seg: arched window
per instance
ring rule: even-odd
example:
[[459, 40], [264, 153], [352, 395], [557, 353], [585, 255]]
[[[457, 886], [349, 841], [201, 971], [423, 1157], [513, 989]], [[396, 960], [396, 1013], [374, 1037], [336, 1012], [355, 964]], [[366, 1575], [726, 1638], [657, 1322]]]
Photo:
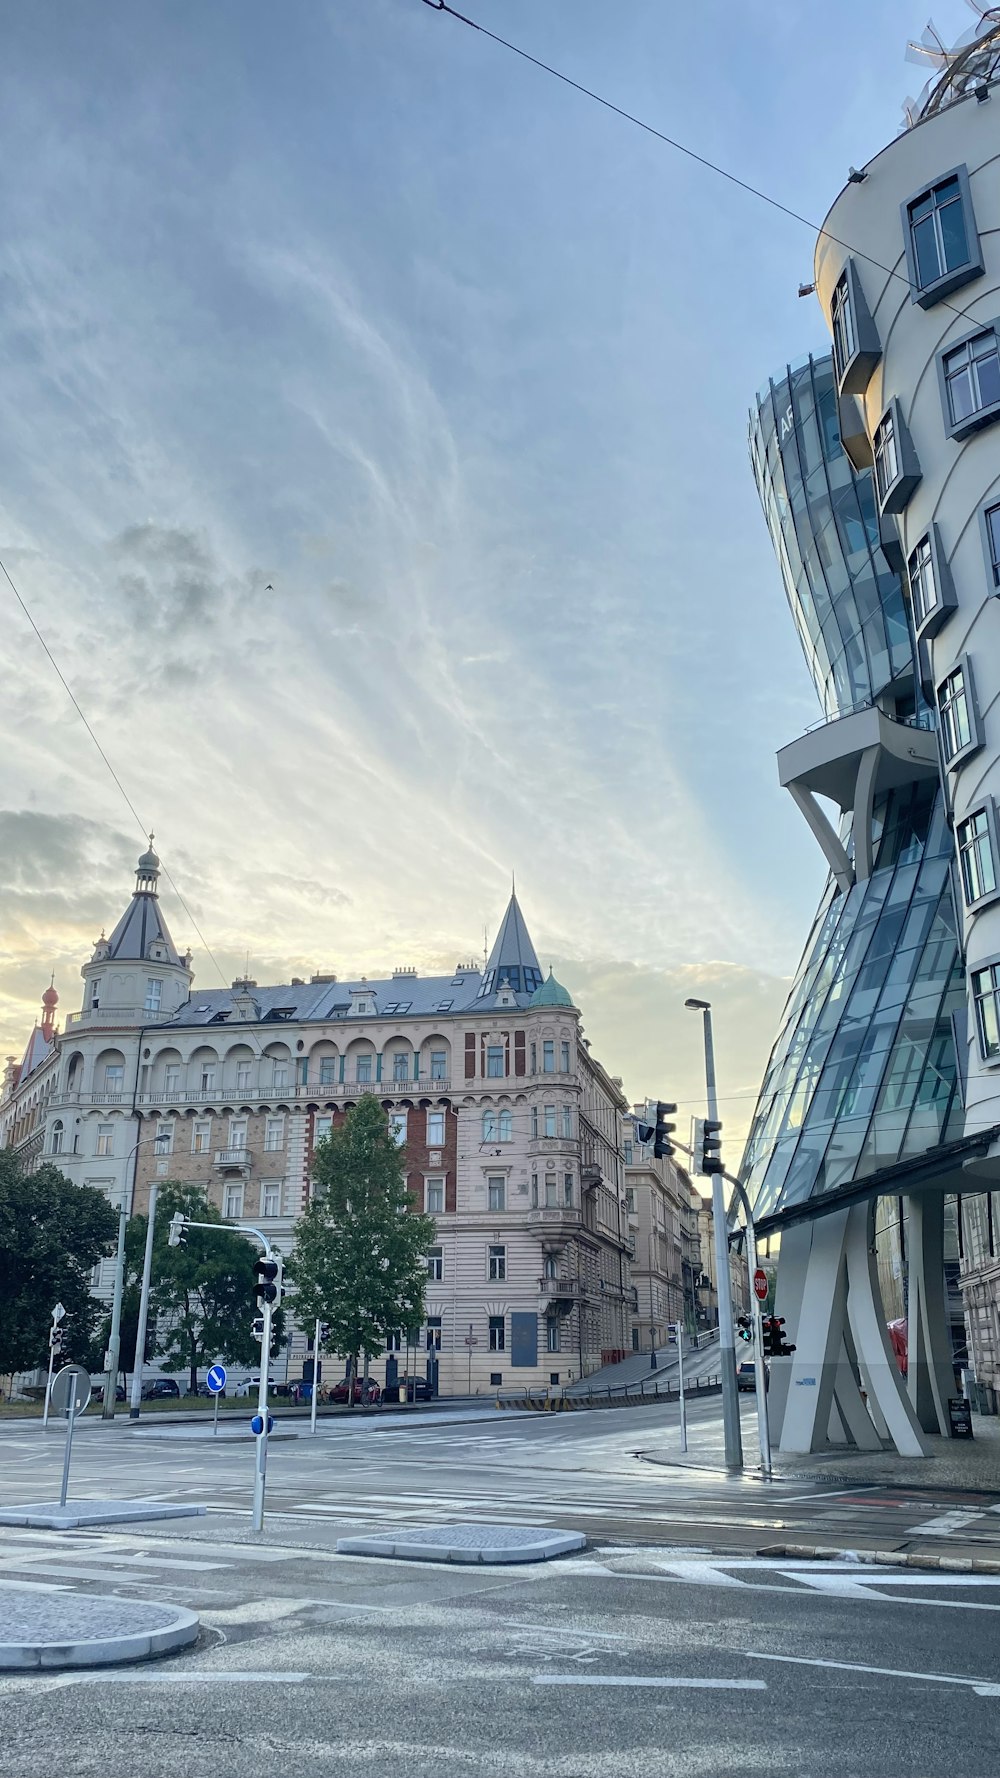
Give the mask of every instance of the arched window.
[[498, 1122], [498, 1139], [502, 1142], [510, 1142], [513, 1138], [513, 1119], [511, 1110], [503, 1110], [499, 1113]]
[[498, 1140], [497, 1129], [497, 1114], [492, 1109], [483, 1112], [482, 1121], [482, 1140], [487, 1143]]
[[557, 1275], [557, 1263], [554, 1255], [546, 1255], [543, 1264], [543, 1274], [546, 1279], [554, 1279]]
[[56, 1120], [52, 1126], [51, 1147], [52, 1154], [60, 1154], [63, 1150], [64, 1132], [64, 1128], [62, 1120]]

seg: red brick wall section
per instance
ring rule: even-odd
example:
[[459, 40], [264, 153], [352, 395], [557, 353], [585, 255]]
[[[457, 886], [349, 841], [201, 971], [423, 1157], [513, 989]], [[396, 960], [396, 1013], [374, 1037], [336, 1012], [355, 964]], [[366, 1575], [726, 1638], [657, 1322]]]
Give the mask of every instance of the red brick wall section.
[[514, 1076], [522, 1076], [526, 1075], [525, 1050], [525, 1033], [523, 1029], [514, 1031]]
[[441, 1166], [430, 1167], [428, 1146], [426, 1140], [426, 1108], [412, 1108], [408, 1114], [406, 1155], [409, 1169], [406, 1181], [414, 1195], [418, 1208], [423, 1209], [423, 1197], [424, 1175], [429, 1172], [445, 1174], [445, 1211], [453, 1213], [457, 1210], [457, 1149], [458, 1119], [455, 1110], [449, 1107], [446, 1112], [444, 1148], [433, 1152], [442, 1154]]
[[465, 1075], [466, 1079], [475, 1078], [476, 1072], [476, 1037], [474, 1033], [465, 1033]]

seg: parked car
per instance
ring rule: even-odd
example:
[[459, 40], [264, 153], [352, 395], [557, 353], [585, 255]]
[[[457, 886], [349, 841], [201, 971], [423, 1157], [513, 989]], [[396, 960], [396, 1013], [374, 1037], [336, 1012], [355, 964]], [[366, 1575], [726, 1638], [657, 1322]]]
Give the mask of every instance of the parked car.
[[[261, 1378], [259, 1374], [243, 1379], [234, 1386], [233, 1393], [236, 1398], [246, 1398], [252, 1395], [256, 1396], [259, 1390]], [[274, 1379], [268, 1379], [268, 1393], [273, 1393], [275, 1389]]]
[[[104, 1384], [100, 1383], [93, 1386], [92, 1391], [92, 1401], [103, 1404], [104, 1396]], [[116, 1385], [115, 1400], [119, 1403], [124, 1403], [127, 1399], [125, 1387], [120, 1383]]]
[[395, 1388], [393, 1400], [422, 1401], [428, 1401], [434, 1399], [434, 1393], [431, 1385], [426, 1378], [419, 1377], [400, 1378]]
[[[755, 1365], [753, 1361], [744, 1361], [737, 1365], [737, 1381], [738, 1391], [756, 1392], [756, 1376]], [[769, 1389], [769, 1367], [765, 1364], [765, 1391]]]
[[[378, 1403], [381, 1392], [377, 1382], [370, 1378], [366, 1385], [363, 1378], [355, 1378], [353, 1389], [353, 1399], [355, 1404], [370, 1405]], [[332, 1403], [346, 1404], [348, 1400], [348, 1385], [345, 1378], [330, 1389], [327, 1399]]]
[[206, 1383], [200, 1385], [196, 1393], [198, 1397], [205, 1398], [211, 1398], [218, 1394], [225, 1398], [226, 1394], [225, 1387], [220, 1391], [211, 1391], [206, 1381]]
[[176, 1380], [172, 1378], [161, 1377], [153, 1379], [144, 1385], [142, 1389], [142, 1399], [149, 1400], [179, 1398], [181, 1393], [179, 1385]]

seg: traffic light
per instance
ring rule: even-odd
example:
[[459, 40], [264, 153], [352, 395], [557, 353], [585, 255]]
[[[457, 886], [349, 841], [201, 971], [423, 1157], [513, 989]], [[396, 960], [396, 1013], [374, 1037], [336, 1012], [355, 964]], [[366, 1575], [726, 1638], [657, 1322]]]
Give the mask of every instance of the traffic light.
[[721, 1121], [706, 1118], [703, 1122], [702, 1145], [702, 1171], [706, 1176], [723, 1172], [721, 1155]]
[[268, 1304], [275, 1306], [280, 1302], [282, 1291], [282, 1266], [279, 1258], [262, 1256], [254, 1262], [255, 1284], [255, 1297], [261, 1306]]
[[263, 1314], [258, 1313], [255, 1317], [252, 1323], [252, 1336], [261, 1344], [264, 1338], [264, 1318]]
[[187, 1220], [183, 1212], [177, 1210], [170, 1220], [168, 1234], [168, 1246], [175, 1247], [186, 1244], [187, 1236]]
[[330, 1337], [330, 1325], [327, 1323], [319, 1323], [319, 1347], [322, 1348], [326, 1346]]
[[657, 1102], [654, 1135], [654, 1158], [665, 1158], [673, 1155], [674, 1149], [669, 1139], [676, 1129], [676, 1125], [666, 1120], [678, 1111], [676, 1104]]
[[786, 1318], [773, 1316], [763, 1320], [764, 1346], [765, 1354], [770, 1357], [781, 1357], [788, 1356], [796, 1350], [796, 1346], [785, 1341], [783, 1331]]
[[697, 1176], [704, 1175], [704, 1134], [705, 1120], [697, 1117], [691, 1117], [691, 1157], [690, 1170], [692, 1175]]
[[751, 1343], [753, 1339], [753, 1325], [750, 1317], [743, 1315], [737, 1319], [737, 1333], [740, 1340], [745, 1343]]

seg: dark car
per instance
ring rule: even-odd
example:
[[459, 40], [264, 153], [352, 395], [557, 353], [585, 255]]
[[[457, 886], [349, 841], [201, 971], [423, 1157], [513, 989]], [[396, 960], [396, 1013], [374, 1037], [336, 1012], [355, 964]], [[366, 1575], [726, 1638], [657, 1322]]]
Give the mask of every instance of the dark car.
[[142, 1391], [142, 1400], [152, 1400], [172, 1398], [179, 1398], [181, 1393], [179, 1385], [175, 1379], [169, 1378], [157, 1378], [144, 1385]]
[[[363, 1379], [355, 1378], [353, 1392], [354, 1403], [362, 1405], [378, 1403], [380, 1397], [380, 1387], [374, 1379], [369, 1379], [366, 1386]], [[328, 1396], [329, 1401], [336, 1404], [346, 1404], [348, 1400], [348, 1381], [345, 1379], [332, 1387]]]
[[[737, 1385], [739, 1391], [756, 1392], [756, 1376], [755, 1365], [753, 1361], [745, 1361], [738, 1364], [737, 1369]], [[765, 1377], [765, 1390], [769, 1390], [769, 1367], [765, 1365], [764, 1371]]]
[[[92, 1394], [93, 1400], [97, 1403], [103, 1403], [104, 1397], [104, 1383], [93, 1385]], [[124, 1403], [127, 1399], [125, 1387], [121, 1384], [117, 1384], [115, 1394], [115, 1400], [119, 1403]]]
[[213, 1398], [217, 1394], [225, 1398], [226, 1394], [225, 1387], [220, 1391], [214, 1391], [210, 1389], [207, 1383], [200, 1385], [196, 1393], [198, 1397], [205, 1398]]
[[426, 1378], [420, 1376], [400, 1379], [397, 1388], [397, 1399], [411, 1401], [428, 1401], [433, 1399], [434, 1395], [433, 1388]]

